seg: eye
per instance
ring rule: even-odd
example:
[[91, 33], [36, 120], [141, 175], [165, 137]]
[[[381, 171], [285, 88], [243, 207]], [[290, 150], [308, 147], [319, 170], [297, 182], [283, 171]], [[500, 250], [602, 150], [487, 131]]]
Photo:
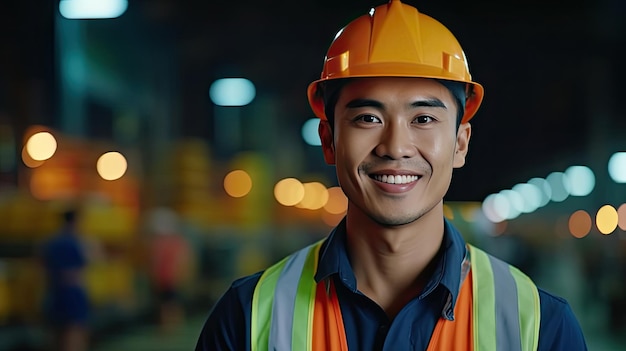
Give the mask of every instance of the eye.
[[373, 123], [381, 123], [381, 120], [377, 117], [373, 115], [365, 114], [367, 115], [362, 115], [358, 116], [355, 120], [356, 122]]
[[436, 121], [435, 120], [435, 118], [431, 116], [425, 115], [419, 115], [421, 116], [417, 116], [414, 120], [414, 123], [421, 124], [425, 124]]

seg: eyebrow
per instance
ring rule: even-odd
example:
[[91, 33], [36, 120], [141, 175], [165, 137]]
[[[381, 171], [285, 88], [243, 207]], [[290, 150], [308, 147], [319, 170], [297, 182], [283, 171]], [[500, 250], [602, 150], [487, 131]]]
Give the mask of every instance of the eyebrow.
[[429, 99], [416, 101], [412, 103], [411, 104], [412, 107], [436, 107], [440, 108], [447, 109], [446, 105], [439, 99], [435, 98], [434, 98]]
[[[379, 101], [371, 99], [362, 99], [360, 98], [349, 101], [345, 106], [347, 108], [351, 108], [372, 107], [380, 109], [384, 109], [385, 107], [383, 103]], [[419, 107], [433, 107], [447, 109], [446, 105], [439, 99], [435, 98], [426, 99], [415, 101], [408, 105], [414, 108]]]

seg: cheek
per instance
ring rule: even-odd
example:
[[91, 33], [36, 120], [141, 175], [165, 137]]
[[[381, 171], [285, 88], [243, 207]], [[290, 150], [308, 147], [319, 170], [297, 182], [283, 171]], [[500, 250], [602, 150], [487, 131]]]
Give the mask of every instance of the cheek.
[[337, 157], [346, 161], [351, 160], [354, 162], [361, 162], [374, 148], [376, 144], [373, 140], [376, 139], [371, 136], [363, 133], [336, 133], [335, 142]]
[[418, 139], [418, 148], [422, 156], [434, 167], [446, 167], [453, 159], [456, 142], [454, 138], [431, 135], [426, 135]]

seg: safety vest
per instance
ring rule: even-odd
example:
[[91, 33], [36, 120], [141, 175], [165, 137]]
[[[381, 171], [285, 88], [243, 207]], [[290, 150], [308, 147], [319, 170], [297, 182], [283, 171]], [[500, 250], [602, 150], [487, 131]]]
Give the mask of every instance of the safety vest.
[[[455, 309], [455, 320], [451, 321], [441, 317], [436, 325], [428, 347], [429, 351], [439, 350], [512, 351], [528, 351], [537, 350], [540, 318], [540, 304], [537, 288], [530, 278], [516, 268], [469, 244], [469, 254], [464, 261], [464, 267], [469, 259], [471, 269], [464, 269], [467, 278], [463, 277]], [[346, 336], [338, 300], [331, 278], [316, 284], [314, 277], [317, 267], [322, 240], [290, 255], [266, 270], [259, 279], [253, 294], [251, 320], [251, 351], [286, 350], [318, 351], [325, 350], [348, 350]]]

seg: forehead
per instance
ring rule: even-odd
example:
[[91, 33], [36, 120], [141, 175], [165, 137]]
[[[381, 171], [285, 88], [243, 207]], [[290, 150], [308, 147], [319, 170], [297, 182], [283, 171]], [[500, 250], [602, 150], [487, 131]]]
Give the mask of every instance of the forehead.
[[341, 92], [339, 99], [351, 99], [359, 97], [391, 97], [396, 99], [401, 98], [413, 99], [419, 97], [434, 97], [447, 102], [453, 102], [453, 97], [450, 91], [443, 85], [433, 79], [408, 77], [369, 77], [365, 78], [356, 78], [344, 86]]

